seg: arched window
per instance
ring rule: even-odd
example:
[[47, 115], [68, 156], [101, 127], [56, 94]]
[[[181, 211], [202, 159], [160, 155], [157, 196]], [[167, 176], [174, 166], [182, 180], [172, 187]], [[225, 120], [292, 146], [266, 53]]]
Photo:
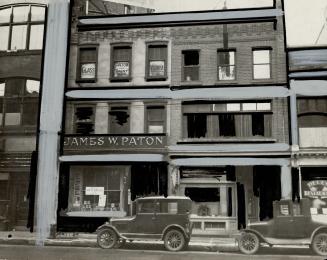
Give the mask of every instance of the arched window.
[[304, 128], [323, 127], [327, 127], [327, 99], [325, 98], [300, 98], [297, 103], [298, 117], [298, 122], [299, 128]]
[[45, 16], [45, 7], [38, 5], [30, 5], [23, 4], [21, 5], [16, 5], [8, 6], [0, 8], [0, 51], [13, 50], [11, 51], [20, 50], [38, 50], [42, 49], [43, 41], [44, 24]]

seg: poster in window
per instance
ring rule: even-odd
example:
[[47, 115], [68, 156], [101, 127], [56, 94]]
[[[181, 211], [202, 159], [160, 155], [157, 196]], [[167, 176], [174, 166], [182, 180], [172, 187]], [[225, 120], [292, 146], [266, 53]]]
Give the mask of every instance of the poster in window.
[[305, 198], [309, 198], [311, 201], [311, 214], [325, 214], [327, 206], [327, 180], [313, 180], [311, 181], [302, 181], [302, 185], [303, 197]]
[[91, 79], [95, 78], [95, 63], [86, 63], [81, 65], [81, 78], [84, 79]]
[[150, 61], [149, 68], [149, 76], [151, 77], [155, 77], [164, 76], [165, 74], [165, 62], [163, 61]]
[[129, 75], [129, 62], [115, 62], [114, 67], [114, 77], [128, 77]]

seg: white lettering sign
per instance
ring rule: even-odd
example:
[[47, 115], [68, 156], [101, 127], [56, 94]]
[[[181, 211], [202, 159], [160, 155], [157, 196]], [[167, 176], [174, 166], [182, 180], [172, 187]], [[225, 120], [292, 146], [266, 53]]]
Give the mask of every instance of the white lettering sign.
[[106, 205], [106, 197], [108, 196], [104, 195], [99, 195], [99, 199], [98, 204], [99, 207], [105, 207]]
[[81, 78], [84, 79], [90, 79], [95, 78], [95, 63], [85, 63], [87, 64], [82, 64], [81, 67]]
[[128, 77], [129, 75], [129, 62], [115, 62], [114, 67], [114, 77]]
[[104, 187], [86, 187], [85, 191], [85, 195], [103, 195], [104, 193]]
[[164, 61], [150, 61], [149, 72], [149, 76], [153, 77], [160, 76], [164, 76], [165, 74], [165, 65]]

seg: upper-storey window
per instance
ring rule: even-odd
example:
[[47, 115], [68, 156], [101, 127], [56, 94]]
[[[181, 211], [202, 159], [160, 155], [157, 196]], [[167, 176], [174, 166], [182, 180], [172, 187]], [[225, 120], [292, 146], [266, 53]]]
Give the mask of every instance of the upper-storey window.
[[132, 49], [131, 45], [114, 45], [112, 46], [111, 59], [111, 80], [114, 81], [128, 81], [131, 79], [132, 57]]
[[147, 49], [147, 68], [146, 79], [149, 80], [165, 80], [167, 77], [167, 45], [165, 44], [148, 44]]
[[147, 133], [164, 133], [165, 131], [165, 106], [161, 105], [150, 105], [146, 107], [146, 125]]
[[199, 70], [200, 66], [199, 59], [199, 51], [197, 50], [185, 50], [182, 52], [183, 56], [183, 71], [182, 80], [185, 81], [195, 81], [199, 80]]
[[9, 126], [35, 126], [37, 123], [38, 107], [39, 81], [32, 80], [28, 79], [9, 79], [3, 82], [0, 82], [0, 125], [8, 127]]
[[80, 81], [95, 81], [97, 76], [97, 55], [98, 57], [97, 51], [97, 47], [95, 46], [84, 46], [79, 48], [79, 58], [77, 73], [77, 79]]
[[218, 80], [224, 81], [225, 80], [235, 80], [235, 50], [218, 50]]
[[94, 111], [95, 110], [93, 105], [79, 105], [75, 107], [75, 118], [74, 122], [75, 122], [74, 128], [74, 132], [78, 134], [85, 134], [85, 135], [94, 133], [94, 122], [95, 118]]
[[45, 7], [41, 6], [33, 5], [21, 5], [17, 6], [11, 6], [0, 9], [0, 51], [9, 50], [37, 50], [42, 49], [43, 45], [43, 35], [44, 27], [45, 11]]
[[271, 77], [271, 49], [266, 48], [268, 49], [254, 49], [252, 50], [253, 58], [253, 78], [256, 79], [270, 79]]
[[123, 105], [125, 104], [121, 105], [116, 105], [110, 106], [109, 115], [109, 133], [112, 134], [126, 134], [130, 133], [130, 110], [129, 105]]

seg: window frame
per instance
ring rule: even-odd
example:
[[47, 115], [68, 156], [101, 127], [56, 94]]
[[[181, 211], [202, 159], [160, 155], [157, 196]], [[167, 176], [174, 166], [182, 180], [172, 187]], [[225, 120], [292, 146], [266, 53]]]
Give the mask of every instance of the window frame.
[[[146, 56], [145, 73], [145, 77], [146, 81], [166, 81], [168, 77], [167, 68], [168, 70], [168, 42], [166, 41], [161, 41], [159, 42], [147, 42], [146, 45]], [[160, 76], [150, 76], [150, 61], [164, 61], [164, 75]], [[166, 55], [163, 60], [150, 60], [149, 53], [149, 49], [153, 47], [154, 49], [156, 46], [159, 47], [165, 47], [166, 49]]]
[[[252, 80], [258, 80], [256, 81], [265, 80], [271, 80], [272, 78], [272, 54], [273, 48], [270, 46], [266, 46], [264, 47], [253, 47], [252, 50], [252, 57], [251, 55], [252, 63]], [[255, 78], [254, 71], [255, 65], [269, 65], [269, 77], [267, 78]], [[261, 63], [255, 64], [254, 61], [254, 52], [257, 51], [266, 51], [264, 50], [269, 51], [269, 63]]]
[[73, 109], [73, 126], [72, 128], [74, 135], [84, 135], [86, 134], [77, 133], [77, 116], [76, 114], [77, 108], [86, 107], [92, 107], [93, 111], [93, 114], [91, 119], [93, 123], [94, 129], [93, 133], [88, 134], [90, 135], [95, 134], [96, 129], [95, 128], [95, 121], [96, 105], [91, 103], [85, 103], [81, 104], [74, 104]]
[[[22, 3], [20, 4], [15, 4], [7, 5], [0, 7], [0, 10], [9, 8], [10, 9], [10, 13], [9, 22], [6, 22], [0, 23], [0, 27], [7, 27], [9, 28], [8, 33], [8, 41], [7, 45], [6, 50], [0, 50], [0, 52], [6, 52], [27, 51], [33, 51], [42, 50], [44, 46], [43, 47], [45, 28], [45, 22], [47, 13], [47, 9], [46, 5], [41, 4], [27, 3]], [[12, 42], [12, 38], [13, 28], [14, 26], [18, 26], [20, 25], [26, 25], [26, 31], [25, 48], [23, 49], [13, 49], [11, 48]], [[42, 47], [41, 49], [30, 49], [30, 45], [31, 27], [34, 25], [43, 25]], [[14, 21], [13, 9], [16, 7], [22, 7], [26, 5], [29, 9], [27, 16], [27, 21], [15, 22]], [[43, 20], [33, 21], [32, 20], [32, 9], [33, 5], [35, 7], [40, 7], [44, 8], [44, 16]]]
[[[200, 75], [201, 75], [200, 71], [201, 65], [201, 53], [200, 49], [184, 49], [186, 50], [181, 50], [181, 55], [182, 59], [181, 60], [181, 68], [182, 66], [181, 75], [181, 81], [184, 83], [193, 82], [197, 82], [202, 81], [199, 79], [201, 79]], [[191, 51], [198, 52], [199, 59], [198, 64], [199, 65], [191, 65], [185, 66], [185, 52], [193, 52]], [[196, 80], [192, 80], [192, 78], [189, 82], [186, 78], [185, 80], [185, 67], [190, 68], [188, 67], [196, 68], [194, 67], [198, 68], [198, 79]]]
[[[120, 103], [108, 103], [108, 134], [111, 135], [127, 135], [131, 133], [131, 105], [130, 103], [126, 103], [122, 102]], [[114, 108], [115, 107], [127, 107], [127, 112], [129, 116], [128, 119], [127, 124], [128, 122], [128, 132], [126, 133], [112, 133], [111, 122], [111, 117], [110, 113], [112, 108]]]
[[149, 130], [148, 110], [148, 108], [163, 108], [164, 112], [163, 125], [163, 132], [161, 133], [156, 133], [159, 134], [165, 134], [167, 131], [167, 109], [166, 104], [162, 103], [145, 103], [144, 106], [145, 107], [144, 112], [144, 133], [149, 134], [157, 134], [155, 133], [150, 133]]
[[[236, 81], [237, 79], [237, 73], [236, 54], [237, 56], [236, 48], [229, 48], [227, 49], [218, 49], [217, 52], [217, 79], [219, 82]], [[230, 65], [224, 64], [221, 65], [219, 62], [219, 53], [229, 53], [232, 52], [234, 53], [234, 65]], [[232, 79], [220, 79], [219, 74], [219, 68], [221, 67], [233, 67], [234, 69], [234, 78]]]
[[[76, 76], [76, 82], [79, 83], [84, 83], [82, 82], [89, 83], [94, 83], [97, 81], [98, 67], [98, 52], [99, 44], [84, 44], [86, 45], [82, 45], [78, 46], [77, 66], [76, 71], [77, 75]], [[92, 49], [94, 48], [95, 50], [95, 57], [96, 55], [95, 64], [95, 77], [93, 78], [82, 78], [81, 75], [81, 50], [86, 49]], [[83, 64], [86, 63], [92, 63], [91, 61], [89, 62], [83, 62]]]
[[[133, 43], [127, 42], [125, 43], [111, 43], [110, 48], [110, 76], [109, 80], [112, 82], [130, 82], [132, 79], [132, 72], [133, 72], [132, 68], [133, 62], [132, 64], [133, 56]], [[129, 75], [125, 77], [115, 77], [114, 74], [114, 70], [115, 66], [114, 65], [115, 62], [114, 57], [114, 53], [115, 49], [119, 49], [120, 48], [125, 48], [130, 49], [130, 54], [128, 60], [121, 61], [124, 62], [128, 62], [129, 64]]]

